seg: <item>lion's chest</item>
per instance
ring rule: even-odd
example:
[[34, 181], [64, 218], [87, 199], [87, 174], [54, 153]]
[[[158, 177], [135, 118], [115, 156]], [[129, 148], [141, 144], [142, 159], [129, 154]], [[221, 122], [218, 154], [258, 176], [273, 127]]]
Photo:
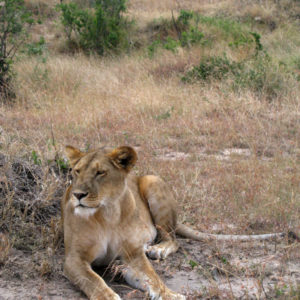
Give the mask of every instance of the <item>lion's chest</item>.
[[110, 263], [114, 260], [119, 256], [120, 256], [120, 252], [122, 244], [120, 238], [120, 237], [112, 232], [106, 232], [100, 232], [96, 238], [98, 240], [93, 252], [94, 252], [94, 256], [93, 265], [100, 266], [108, 265]]
[[113, 230], [100, 230], [95, 237], [96, 244], [93, 248], [93, 265], [97, 266], [101, 266], [108, 265], [113, 261], [119, 257], [120, 257], [124, 248], [124, 242], [139, 247], [144, 248], [145, 245], [152, 243], [156, 236], [156, 230], [153, 225], [145, 226], [146, 225], [134, 224], [137, 226], [132, 226], [128, 231], [120, 228]]

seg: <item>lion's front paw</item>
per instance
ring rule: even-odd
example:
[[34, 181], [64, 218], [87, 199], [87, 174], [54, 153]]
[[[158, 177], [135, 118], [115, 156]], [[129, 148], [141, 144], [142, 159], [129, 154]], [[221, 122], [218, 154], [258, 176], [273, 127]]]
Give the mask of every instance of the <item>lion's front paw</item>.
[[154, 293], [150, 293], [150, 296], [151, 300], [186, 300], [186, 296], [179, 294], [168, 289], [162, 293], [158, 294]]
[[186, 300], [186, 296], [184, 296], [184, 295], [173, 292], [168, 293], [165, 297], [161, 298], [164, 300]]
[[115, 300], [122, 300], [120, 296], [117, 294], [115, 294], [112, 299]]
[[92, 300], [104, 300], [102, 299], [109, 300], [122, 300], [120, 296], [117, 294], [113, 292], [109, 292], [111, 293], [107, 293], [100, 295], [94, 296], [93, 298], [93, 296], [89, 299]]

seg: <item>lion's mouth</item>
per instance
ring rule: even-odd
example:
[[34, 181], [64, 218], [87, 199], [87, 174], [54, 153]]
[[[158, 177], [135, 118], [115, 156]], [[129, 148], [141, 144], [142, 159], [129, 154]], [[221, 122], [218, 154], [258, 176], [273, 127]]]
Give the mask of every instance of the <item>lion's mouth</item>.
[[90, 207], [82, 204], [78, 204], [76, 207], [76, 208], [80, 207], [83, 208], [92, 209], [96, 209], [100, 207], [102, 205], [99, 205], [95, 207]]
[[85, 208], [89, 208], [89, 207], [82, 204], [79, 204], [75, 207], [78, 208], [78, 207]]

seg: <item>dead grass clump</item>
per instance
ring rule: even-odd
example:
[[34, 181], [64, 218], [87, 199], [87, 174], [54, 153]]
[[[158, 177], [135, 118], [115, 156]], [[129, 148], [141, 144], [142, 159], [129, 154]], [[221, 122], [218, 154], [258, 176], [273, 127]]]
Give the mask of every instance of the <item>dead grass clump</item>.
[[52, 18], [56, 15], [55, 6], [55, 5], [59, 3], [59, 1], [55, 1], [39, 0], [25, 0], [25, 5], [29, 11], [30, 11], [35, 15], [40, 18]]
[[56, 183], [56, 188], [51, 196], [48, 184], [55, 178], [49, 174], [44, 174], [40, 166], [31, 164], [20, 160], [9, 163], [7, 161], [3, 163], [2, 176], [6, 179], [1, 182], [1, 196], [3, 200], [0, 205], [1, 220], [0, 225], [1, 232], [6, 233], [11, 241], [13, 248], [25, 251], [35, 251], [43, 248], [47, 245], [55, 250], [59, 241], [58, 235], [60, 235], [58, 226], [59, 200], [62, 194], [62, 188], [63, 184]]
[[178, 74], [183, 74], [186, 69], [187, 66], [185, 62], [183, 61], [177, 61], [179, 62], [168, 64], [167, 66], [166, 64], [159, 66], [150, 72], [151, 76], [152, 75], [159, 80], [162, 79], [166, 79], [173, 76], [178, 76]]
[[9, 239], [8, 236], [2, 233], [0, 233], [0, 267], [4, 265], [7, 261], [10, 254], [11, 248], [11, 244]]
[[176, 27], [175, 29], [174, 24], [171, 19], [159, 18], [160, 19], [155, 19], [147, 25], [146, 31], [150, 32], [152, 36], [150, 37], [150, 41], [160, 40], [164, 40], [168, 37], [177, 38]]
[[285, 23], [292, 21], [297, 21], [300, 10], [299, 2], [298, 4], [297, 1], [280, 0], [282, 1], [271, 0], [255, 1], [234, 0], [232, 1], [223, 1], [223, 5], [218, 9], [214, 9], [211, 5], [207, 10], [213, 13], [217, 12], [221, 15], [229, 16], [231, 18], [237, 19], [243, 22], [250, 22], [254, 27], [263, 29], [271, 31], [275, 30], [280, 26]]

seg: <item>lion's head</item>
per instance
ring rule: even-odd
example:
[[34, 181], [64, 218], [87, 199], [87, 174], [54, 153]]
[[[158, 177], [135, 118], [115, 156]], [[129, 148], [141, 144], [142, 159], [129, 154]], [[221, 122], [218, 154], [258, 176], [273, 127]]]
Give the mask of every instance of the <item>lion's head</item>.
[[138, 158], [134, 149], [130, 147], [124, 146], [114, 149], [103, 148], [85, 153], [71, 146], [66, 146], [66, 152], [70, 162], [73, 177], [71, 195], [70, 201], [75, 210], [75, 214], [88, 216], [94, 214], [98, 208], [106, 206], [113, 202], [118, 200], [125, 193], [127, 185], [126, 182], [126, 177]]

